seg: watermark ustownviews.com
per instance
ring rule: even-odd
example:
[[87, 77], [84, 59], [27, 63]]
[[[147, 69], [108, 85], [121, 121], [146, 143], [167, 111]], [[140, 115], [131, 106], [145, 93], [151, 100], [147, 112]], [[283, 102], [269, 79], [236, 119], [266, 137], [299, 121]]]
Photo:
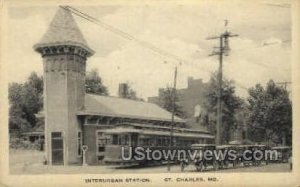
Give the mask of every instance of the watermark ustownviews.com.
[[126, 161], [131, 160], [135, 160], [139, 161], [146, 160], [152, 161], [167, 160], [174, 160], [178, 159], [191, 160], [207, 160], [205, 161], [213, 160], [217, 160], [221, 161], [226, 160], [232, 161], [237, 160], [254, 160], [258, 161], [269, 160], [278, 160], [278, 152], [275, 150], [252, 150], [248, 149], [240, 151], [241, 150], [229, 149], [221, 150], [215, 149], [211, 150], [183, 149], [155, 149], [140, 147], [122, 147], [122, 160]]

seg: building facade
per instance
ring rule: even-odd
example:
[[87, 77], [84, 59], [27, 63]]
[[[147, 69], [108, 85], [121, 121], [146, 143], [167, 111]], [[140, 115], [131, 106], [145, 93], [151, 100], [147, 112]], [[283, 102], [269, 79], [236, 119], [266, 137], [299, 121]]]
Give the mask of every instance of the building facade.
[[[213, 140], [213, 136], [206, 131], [202, 130], [192, 130], [186, 127], [185, 121], [179, 118], [175, 117], [174, 124], [171, 121], [171, 114], [163, 109], [154, 104], [140, 101], [136, 101], [114, 97], [92, 95], [85, 93], [85, 78], [87, 59], [95, 53], [88, 45], [77, 25], [70, 11], [59, 8], [50, 25], [47, 31], [39, 42], [34, 46], [34, 50], [40, 54], [43, 60], [44, 88], [45, 141], [45, 146], [47, 163], [54, 165], [83, 164], [83, 145], [85, 145], [85, 160], [88, 165], [101, 164], [105, 158], [106, 145], [114, 143], [127, 143], [126, 138], [128, 134], [136, 134], [136, 145], [146, 141], [153, 142], [157, 144], [167, 144], [168, 134], [173, 124], [176, 136], [180, 137], [177, 142], [186, 143], [208, 142]], [[130, 136], [132, 144], [134, 136]]]
[[[187, 82], [187, 88], [177, 89], [176, 91], [178, 98], [178, 104], [182, 109], [186, 116], [186, 121], [189, 128], [200, 130], [200, 129], [204, 130], [209, 131], [213, 134], [215, 134], [215, 129], [214, 125], [216, 122], [216, 118], [215, 114], [209, 113], [204, 109], [203, 105], [207, 92], [209, 84], [200, 79], [195, 79], [192, 77], [188, 77]], [[247, 139], [247, 129], [244, 115], [245, 115], [243, 111], [239, 111], [235, 116], [238, 124], [233, 124], [233, 128], [230, 131], [230, 141], [236, 141], [240, 142], [245, 139]], [[159, 100], [165, 88], [159, 88], [158, 92], [158, 96], [148, 97], [148, 101], [159, 105], [161, 101]], [[203, 126], [202, 120], [205, 120], [204, 116], [208, 116], [206, 119], [210, 121], [208, 126]]]
[[[191, 126], [201, 128], [206, 128], [201, 125], [201, 124], [199, 120], [196, 119], [201, 115], [201, 112], [203, 115], [203, 102], [205, 98], [205, 94], [207, 90], [208, 84], [204, 83], [202, 79], [195, 79], [192, 77], [188, 77], [187, 82], [187, 88], [177, 89], [176, 92], [178, 99], [177, 103], [182, 109], [185, 114], [187, 120]], [[160, 96], [164, 90], [164, 88], [160, 88], [158, 91], [158, 96], [150, 97], [148, 97], [148, 102], [159, 104], [160, 102], [159, 100]]]

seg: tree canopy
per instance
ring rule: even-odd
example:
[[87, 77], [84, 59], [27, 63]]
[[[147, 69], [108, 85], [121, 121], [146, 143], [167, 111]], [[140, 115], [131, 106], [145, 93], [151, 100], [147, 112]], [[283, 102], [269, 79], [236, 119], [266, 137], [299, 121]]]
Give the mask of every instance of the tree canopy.
[[[166, 88], [162, 89], [161, 90], [159, 96], [159, 102], [158, 104], [163, 108], [170, 112], [172, 112], [173, 108], [172, 104], [173, 102], [173, 91], [174, 89], [168, 86]], [[179, 116], [177, 117], [185, 118], [186, 116], [186, 115], [182, 108], [178, 103], [179, 99], [178, 95], [175, 91], [174, 108], [174, 115]]]
[[90, 70], [92, 71], [87, 72], [85, 84], [86, 89], [86, 93], [90, 93], [100, 95], [105, 95], [105, 96], [109, 95], [109, 93], [107, 87], [103, 85], [102, 80], [97, 69]]
[[[222, 94], [221, 98], [222, 110], [222, 118], [221, 141], [223, 143], [228, 143], [231, 137], [230, 136], [231, 132], [237, 128], [238, 123], [235, 117], [236, 112], [242, 108], [243, 100], [237, 96], [236, 97], [234, 82], [230, 80], [223, 79], [222, 84]], [[219, 90], [217, 77], [217, 73], [213, 73], [208, 84], [208, 88], [206, 91], [205, 97], [203, 105], [208, 114], [212, 114], [209, 116], [201, 116], [204, 118], [210, 118], [203, 121], [208, 128], [212, 133], [215, 133], [216, 129], [217, 110], [218, 90]]]
[[122, 84], [126, 87], [123, 89], [125, 89], [123, 93], [122, 92], [121, 96], [119, 92], [119, 97], [130, 99], [134, 100], [138, 100], [143, 101], [143, 99], [138, 97], [137, 94], [137, 92], [132, 88], [128, 82]]
[[43, 106], [43, 79], [34, 72], [32, 72], [27, 81], [23, 84], [15, 83], [11, 83], [9, 86], [9, 101], [10, 105], [9, 114], [9, 125], [10, 129], [18, 129], [25, 130], [34, 127], [37, 121], [36, 120], [35, 114], [39, 112]]
[[287, 144], [291, 145], [292, 137], [292, 104], [289, 98], [289, 94], [286, 89], [276, 85], [274, 81], [270, 80], [267, 84], [265, 88], [262, 85], [258, 84], [256, 86], [249, 89], [249, 95], [248, 99], [249, 105], [249, 116], [248, 121], [250, 133], [250, 137], [254, 140], [262, 142]]
[[[43, 108], [43, 80], [42, 76], [38, 76], [36, 72], [32, 72], [28, 78], [25, 83], [21, 84], [22, 83], [13, 83], [9, 84], [9, 102], [10, 106], [9, 111], [9, 130], [21, 130], [23, 131], [32, 129], [36, 127], [38, 121], [35, 115]], [[99, 72], [95, 69], [87, 73], [86, 80], [86, 92], [101, 95], [108, 95], [108, 91], [107, 87], [103, 85], [101, 78], [98, 73]]]

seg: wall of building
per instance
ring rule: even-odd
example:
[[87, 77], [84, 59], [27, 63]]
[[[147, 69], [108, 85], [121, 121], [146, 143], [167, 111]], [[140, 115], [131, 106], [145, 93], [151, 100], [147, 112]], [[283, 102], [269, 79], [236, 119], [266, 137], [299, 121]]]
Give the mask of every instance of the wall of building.
[[88, 125], [83, 127], [84, 130], [83, 135], [84, 139], [83, 144], [88, 146], [88, 149], [86, 153], [86, 163], [89, 165], [96, 165], [98, 163], [98, 159], [96, 155], [96, 133], [97, 127], [95, 126]]
[[[204, 100], [205, 91], [207, 90], [207, 83], [203, 83], [202, 79], [194, 79], [190, 76], [187, 81], [188, 81], [188, 87], [183, 89], [177, 89], [178, 100], [178, 104], [182, 107], [184, 112], [185, 112], [188, 119], [194, 119], [194, 114], [196, 104], [201, 106]], [[159, 104], [159, 96], [153, 96], [155, 97], [150, 97], [148, 98], [148, 102], [153, 102], [151, 103]], [[160, 88], [158, 91], [158, 95], [160, 95], [164, 88]]]
[[189, 78], [188, 81], [188, 87], [185, 89], [179, 89], [177, 92], [179, 100], [178, 102], [181, 107], [182, 105], [183, 110], [186, 112], [187, 118], [192, 119], [190, 118], [194, 118], [195, 110], [195, 106], [198, 105], [202, 106], [205, 98], [205, 93], [207, 89], [207, 83], [203, 83], [202, 80], [203, 79], [195, 79]]
[[51, 156], [52, 152], [51, 147], [51, 132], [63, 132], [64, 148], [64, 164], [76, 164], [80, 163], [82, 159], [78, 156], [77, 137], [78, 131], [81, 131], [81, 124], [78, 120], [76, 113], [79, 108], [83, 107], [84, 103], [84, 93], [85, 95], [84, 84], [85, 80], [83, 71], [85, 70], [85, 59], [71, 55], [63, 54], [59, 55], [44, 56], [44, 89], [45, 117], [45, 138], [47, 157], [47, 159], [51, 165]]
[[[99, 124], [97, 125], [84, 125], [83, 128], [83, 136], [84, 138], [83, 145], [87, 145], [88, 147], [88, 149], [86, 153], [86, 163], [89, 165], [98, 165], [103, 164], [102, 160], [103, 162], [104, 157], [100, 160], [98, 159], [98, 155], [99, 157], [105, 155], [105, 151], [101, 152], [102, 153], [97, 154], [98, 150], [97, 139], [97, 132], [102, 130], [105, 129], [110, 128], [105, 125], [107, 124]], [[112, 138], [110, 137], [106, 135], [106, 137]]]

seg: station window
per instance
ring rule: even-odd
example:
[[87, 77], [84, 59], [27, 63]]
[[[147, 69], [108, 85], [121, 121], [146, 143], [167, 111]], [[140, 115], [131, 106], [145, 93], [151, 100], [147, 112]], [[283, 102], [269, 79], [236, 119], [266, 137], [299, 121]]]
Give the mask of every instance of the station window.
[[96, 117], [92, 117], [87, 119], [87, 124], [97, 124], [98, 120], [98, 118]]
[[113, 137], [112, 144], [114, 145], [118, 145], [118, 135], [113, 135], [112, 139]]
[[97, 132], [96, 142], [97, 144], [97, 153], [100, 153], [105, 151], [105, 145], [109, 144], [110, 142], [110, 138], [102, 133], [103, 132]]
[[167, 146], [169, 145], [169, 138], [168, 137], [164, 137], [164, 144], [162, 145]]
[[139, 144], [144, 146], [148, 146], [149, 144], [149, 138], [142, 138], [139, 140]]
[[[114, 145], [116, 143], [118, 145], [129, 145], [129, 136], [127, 135], [118, 135], [120, 136], [115, 135], [118, 137], [112, 139], [114, 139]], [[115, 139], [117, 139], [117, 143], [116, 140]]]
[[148, 147], [149, 143], [149, 138], [146, 138], [145, 141], [145, 145], [147, 145]]
[[161, 146], [162, 144], [162, 138], [161, 137], [157, 137], [157, 146]]

